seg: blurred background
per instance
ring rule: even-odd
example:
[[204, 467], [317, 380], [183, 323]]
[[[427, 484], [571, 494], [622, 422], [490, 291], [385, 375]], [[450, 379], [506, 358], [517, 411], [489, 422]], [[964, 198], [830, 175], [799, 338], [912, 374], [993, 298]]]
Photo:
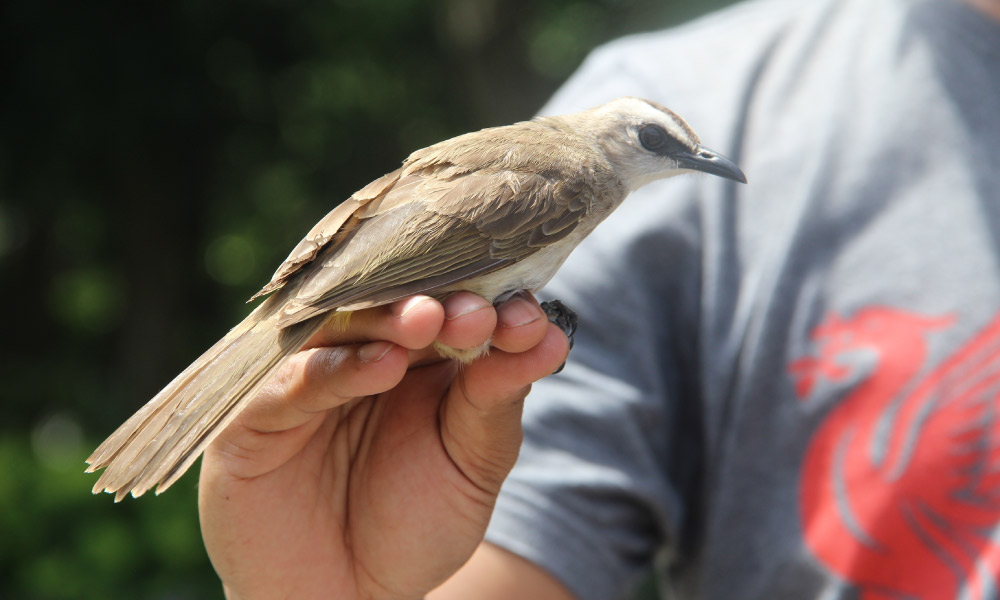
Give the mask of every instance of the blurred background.
[[[267, 281], [276, 266], [318, 218], [369, 181], [395, 168], [410, 151], [462, 132], [529, 118], [596, 45], [627, 33], [666, 27], [727, 4], [727, 0], [437, 0], [336, 1], [284, 0], [65, 3], [13, 0], [0, 9], [0, 280], [5, 291], [0, 389], [0, 599], [123, 598], [164, 599], [221, 598], [221, 589], [202, 547], [197, 521], [195, 468], [166, 494], [113, 504], [111, 497], [89, 494], [96, 477], [83, 474], [85, 456], [113, 429], [250, 310], [244, 301]], [[655, 598], [647, 584], [635, 598]]]

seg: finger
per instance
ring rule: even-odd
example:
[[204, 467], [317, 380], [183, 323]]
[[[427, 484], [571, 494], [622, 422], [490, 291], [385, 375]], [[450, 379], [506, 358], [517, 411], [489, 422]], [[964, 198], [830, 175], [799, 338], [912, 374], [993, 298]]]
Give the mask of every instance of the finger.
[[292, 357], [239, 416], [209, 447], [207, 454], [222, 461], [227, 472], [239, 478], [253, 478], [270, 472], [301, 451], [333, 410], [349, 410], [356, 398], [378, 393], [395, 387], [404, 376], [408, 362], [406, 349], [390, 342], [379, 341], [366, 344], [331, 348], [318, 348], [301, 352]]
[[[449, 297], [445, 302], [445, 322], [436, 341], [453, 348], [475, 348], [489, 340], [493, 347], [508, 352], [523, 352], [538, 344], [544, 337], [548, 329], [548, 321], [537, 300], [530, 293], [518, 294], [491, 311], [492, 306], [479, 296], [466, 292], [459, 292]], [[411, 352], [411, 365], [418, 365], [442, 359], [432, 348]]]
[[493, 336], [492, 344], [494, 348], [512, 353], [523, 352], [539, 344], [547, 333], [549, 323], [535, 298], [529, 294], [519, 294], [497, 307], [497, 326]]
[[428, 296], [418, 295], [390, 304], [348, 313], [333, 313], [320, 330], [305, 344], [304, 348], [314, 348], [324, 346], [335, 346], [379, 340], [385, 340], [410, 349], [424, 348], [432, 343], [442, 327], [445, 316], [444, 309], [441, 304]]
[[435, 341], [450, 347], [460, 349], [468, 349], [481, 346], [489, 340], [497, 324], [497, 314], [491, 303], [479, 296], [469, 292], [458, 292], [448, 297], [443, 303], [445, 318], [441, 329]]
[[366, 344], [316, 348], [296, 353], [275, 375], [236, 421], [244, 428], [255, 433], [271, 433], [293, 429], [309, 421], [317, 414], [342, 405], [356, 398], [381, 393], [396, 386], [402, 378], [408, 365], [407, 351], [393, 342], [377, 341]]
[[484, 501], [494, 496], [516, 459], [521, 439], [521, 410], [524, 398], [533, 382], [553, 372], [565, 359], [569, 350], [568, 339], [556, 326], [549, 324], [541, 341], [525, 352], [511, 353], [498, 350], [468, 365], [462, 370], [446, 396], [441, 419], [442, 439], [449, 456], [462, 473], [483, 495]]

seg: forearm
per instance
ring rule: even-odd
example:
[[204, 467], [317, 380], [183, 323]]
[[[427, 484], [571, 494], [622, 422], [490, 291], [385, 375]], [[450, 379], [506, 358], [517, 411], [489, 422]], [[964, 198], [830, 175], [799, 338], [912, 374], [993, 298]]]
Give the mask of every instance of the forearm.
[[515, 554], [484, 541], [470, 559], [461, 569], [440, 587], [427, 596], [427, 600], [464, 600], [475, 597], [479, 600], [507, 600], [511, 598], [522, 600], [575, 600], [574, 596], [554, 576], [535, 564]]

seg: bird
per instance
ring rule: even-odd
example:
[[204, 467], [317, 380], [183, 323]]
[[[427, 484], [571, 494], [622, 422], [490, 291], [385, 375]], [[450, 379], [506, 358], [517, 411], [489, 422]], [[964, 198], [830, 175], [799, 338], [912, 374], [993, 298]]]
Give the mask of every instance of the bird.
[[[175, 378], [104, 441], [87, 460], [89, 473], [104, 469], [92, 491], [113, 493], [117, 502], [130, 493], [137, 498], [155, 486], [157, 495], [171, 486], [230, 423], [276, 370], [329, 320], [422, 293], [441, 300], [455, 291], [470, 291], [497, 305], [517, 293], [537, 291], [550, 279], [572, 250], [631, 193], [652, 181], [687, 172], [702, 172], [745, 184], [747, 178], [734, 162], [701, 145], [698, 136], [679, 115], [654, 101], [625, 96], [579, 113], [550, 116], [464, 134], [413, 152], [399, 168], [371, 182], [323, 217], [306, 235], [251, 301], [266, 297], [253, 312]], [[481, 348], [461, 349], [435, 345], [440, 355], [466, 364], [488, 351], [488, 342]]]

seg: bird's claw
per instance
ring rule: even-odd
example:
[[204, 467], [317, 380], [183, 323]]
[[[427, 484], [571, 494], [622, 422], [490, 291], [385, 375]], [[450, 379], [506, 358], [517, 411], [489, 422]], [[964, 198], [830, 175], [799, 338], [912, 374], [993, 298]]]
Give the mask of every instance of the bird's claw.
[[[569, 341], [569, 348], [572, 349], [574, 342], [574, 335], [577, 329], [578, 323], [578, 317], [575, 312], [567, 307], [559, 300], [546, 301], [541, 303], [541, 307], [549, 321], [561, 329], [567, 337]], [[555, 374], [560, 373], [565, 366], [565, 362], [552, 373]]]

